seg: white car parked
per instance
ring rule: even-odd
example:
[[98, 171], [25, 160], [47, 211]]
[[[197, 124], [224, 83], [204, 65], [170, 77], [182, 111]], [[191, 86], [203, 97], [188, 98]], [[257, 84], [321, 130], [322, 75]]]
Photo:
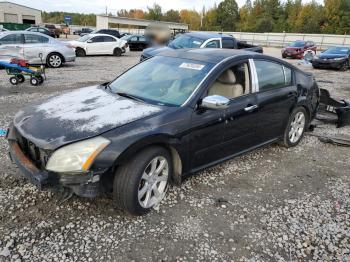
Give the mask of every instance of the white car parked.
[[82, 37], [75, 41], [70, 41], [70, 44], [75, 48], [76, 52], [76, 56], [80, 56], [80, 57], [88, 55], [111, 55], [120, 56], [124, 53], [129, 52], [129, 47], [127, 41], [119, 39], [113, 36], [105, 34], [90, 34]]

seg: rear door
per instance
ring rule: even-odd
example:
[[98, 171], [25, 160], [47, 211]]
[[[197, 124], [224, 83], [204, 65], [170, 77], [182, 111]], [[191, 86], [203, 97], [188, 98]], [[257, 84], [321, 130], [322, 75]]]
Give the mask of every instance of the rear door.
[[254, 59], [254, 62], [256, 70], [258, 85], [257, 99], [258, 105], [258, 111], [259, 119], [257, 123], [257, 136], [260, 143], [266, 142], [282, 136], [286, 124], [290, 114], [297, 102], [298, 90], [294, 83], [293, 70], [275, 61]]
[[[47, 45], [48, 47], [49, 42], [49, 38], [43, 35], [31, 34], [24, 34], [24, 53], [27, 60], [32, 64], [45, 64], [45, 58], [47, 53], [46, 50]], [[40, 54], [42, 54], [43, 60], [40, 58]]]

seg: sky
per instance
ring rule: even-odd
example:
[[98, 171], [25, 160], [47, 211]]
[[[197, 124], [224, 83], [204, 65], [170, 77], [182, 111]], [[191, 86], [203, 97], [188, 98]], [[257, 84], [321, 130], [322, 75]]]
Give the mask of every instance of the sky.
[[[68, 12], [91, 13], [105, 13], [107, 5], [108, 9], [108, 12], [116, 13], [119, 9], [140, 9], [147, 10], [147, 6], [152, 6], [156, 2], [161, 5], [164, 11], [171, 9], [179, 10], [184, 9], [195, 9], [198, 11], [202, 10], [202, 7], [210, 8], [216, 3], [220, 3], [220, 0], [149, 0], [81, 0], [7, 0], [9, 1], [45, 11], [61, 11]], [[239, 6], [242, 6], [245, 2], [245, 0], [236, 0]], [[323, 0], [316, 0], [322, 4]], [[304, 0], [305, 3], [312, 0]]]

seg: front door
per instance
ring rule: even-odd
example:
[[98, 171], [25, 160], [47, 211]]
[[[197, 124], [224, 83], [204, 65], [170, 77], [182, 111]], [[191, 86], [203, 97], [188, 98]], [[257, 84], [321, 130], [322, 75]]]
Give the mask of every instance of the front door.
[[94, 55], [103, 54], [102, 44], [104, 41], [104, 36], [95, 36], [87, 41], [86, 46], [86, 50], [88, 55]]
[[298, 90], [296, 86], [293, 82], [292, 71], [291, 69], [275, 62], [264, 60], [254, 60], [258, 79], [259, 91], [257, 94], [259, 118], [257, 125], [257, 133], [261, 143], [280, 137], [283, 133], [291, 112], [297, 101]]
[[23, 34], [17, 33], [12, 33], [0, 38], [0, 55], [25, 59], [23, 48]]

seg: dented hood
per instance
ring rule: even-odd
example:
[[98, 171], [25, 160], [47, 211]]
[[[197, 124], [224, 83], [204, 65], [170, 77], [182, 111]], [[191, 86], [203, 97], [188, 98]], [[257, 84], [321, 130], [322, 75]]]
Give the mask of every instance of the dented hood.
[[95, 136], [115, 128], [158, 113], [161, 111], [161, 107], [144, 103], [119, 96], [110, 92], [103, 87], [94, 86], [92, 87], [83, 88], [55, 97], [51, 98], [41, 103], [28, 106], [24, 108], [16, 114], [14, 121], [14, 125], [19, 133], [27, 139], [43, 149], [55, 149], [65, 144]]

